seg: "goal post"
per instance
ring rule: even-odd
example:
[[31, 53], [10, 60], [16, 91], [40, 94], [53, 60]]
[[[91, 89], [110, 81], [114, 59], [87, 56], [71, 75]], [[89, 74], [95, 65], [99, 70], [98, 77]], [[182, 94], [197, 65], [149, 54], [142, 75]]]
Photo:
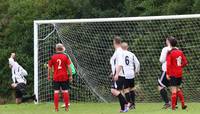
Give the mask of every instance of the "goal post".
[[79, 101], [108, 102], [115, 101], [110, 92], [110, 82], [109, 75], [111, 71], [110, 69], [109, 60], [114, 50], [112, 47], [112, 42], [113, 36], [118, 35], [125, 41], [128, 42], [130, 51], [134, 52], [138, 58], [141, 64], [141, 70], [140, 75], [136, 77], [135, 83], [135, 87], [137, 95], [137, 102], [159, 102], [160, 100], [159, 92], [157, 90], [157, 79], [160, 75], [161, 65], [159, 62], [159, 58], [163, 45], [164, 47], [163, 39], [170, 35], [178, 38], [178, 47], [182, 49], [186, 55], [190, 64], [185, 70], [190, 70], [190, 73], [184, 73], [185, 83], [183, 86], [184, 90], [189, 101], [200, 101], [199, 97], [200, 93], [199, 75], [200, 63], [198, 60], [200, 56], [200, 14], [194, 14], [192, 15], [180, 15], [158, 16], [136, 17], [103, 18], [87, 19], [48, 20], [35, 20], [34, 23], [34, 92], [39, 102], [47, 102], [52, 101], [53, 96], [52, 87], [52, 82], [47, 81], [47, 70], [46, 65], [49, 59], [55, 52], [54, 48], [56, 43], [62, 42], [66, 48], [66, 52], [76, 67], [77, 75], [74, 82], [72, 83], [70, 91], [72, 101]]

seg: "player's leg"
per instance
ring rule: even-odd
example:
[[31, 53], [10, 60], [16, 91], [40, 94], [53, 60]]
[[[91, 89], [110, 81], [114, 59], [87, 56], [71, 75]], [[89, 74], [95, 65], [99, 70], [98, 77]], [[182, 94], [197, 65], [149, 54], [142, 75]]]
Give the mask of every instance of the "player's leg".
[[158, 80], [158, 89], [162, 98], [165, 103], [164, 107], [162, 108], [166, 108], [170, 107], [170, 102], [168, 96], [167, 90], [165, 89], [169, 86], [169, 82], [166, 77], [166, 72], [162, 72], [162, 74], [160, 78]]
[[14, 90], [15, 88], [15, 95], [16, 99], [15, 100], [16, 104], [20, 104], [21, 103], [22, 93], [21, 92], [17, 87], [18, 84], [14, 83], [12, 84], [11, 85], [11, 86]]
[[172, 110], [175, 110], [177, 98], [177, 79], [175, 77], [171, 77], [170, 82], [171, 88], [170, 86], [171, 90], [171, 94], [172, 92], [171, 96], [171, 100]]
[[125, 92], [125, 94], [126, 98], [129, 103], [129, 107], [132, 109], [133, 108], [135, 108], [135, 98], [134, 83], [134, 78], [132, 79], [126, 79], [124, 86], [125, 90], [124, 88]]
[[181, 101], [182, 109], [186, 109], [187, 107], [185, 104], [183, 92], [180, 86], [182, 82], [182, 80], [183, 79], [179, 78], [177, 80], [178, 85], [177, 83], [178, 86], [176, 87], [178, 88], [177, 91], [177, 96], [180, 100]]
[[128, 101], [128, 106], [132, 105], [131, 104], [130, 93], [129, 94], [130, 90], [130, 83], [129, 79], [125, 79], [124, 86], [124, 93], [127, 103]]
[[126, 100], [120, 91], [121, 90], [123, 89], [123, 81], [120, 77], [118, 80], [119, 81], [113, 82], [112, 83], [111, 92], [114, 96], [118, 97], [118, 99], [120, 104], [121, 110], [122, 111], [126, 112], [128, 110], [125, 110], [125, 105], [127, 104]]
[[[19, 95], [20, 93], [20, 99], [21, 97], [20, 101], [23, 102], [25, 102], [31, 100], [36, 100], [36, 99], [35, 95], [29, 96], [23, 96], [26, 95], [26, 84], [22, 83], [18, 83], [16, 87], [16, 89], [18, 92]], [[18, 101], [19, 101], [19, 100], [18, 99]]]
[[135, 108], [135, 87], [134, 89], [135, 85], [135, 82], [134, 78], [130, 80], [130, 86], [129, 84], [130, 89], [129, 96], [130, 94], [131, 104], [130, 108]]
[[54, 90], [54, 103], [55, 111], [58, 111], [59, 99], [59, 94], [60, 86], [60, 82], [55, 82], [54, 80], [53, 84]]
[[69, 83], [67, 80], [66, 82], [62, 82], [61, 85], [63, 97], [63, 100], [65, 105], [66, 111], [68, 111], [69, 105], [68, 106], [70, 98], [68, 90], [69, 90]]

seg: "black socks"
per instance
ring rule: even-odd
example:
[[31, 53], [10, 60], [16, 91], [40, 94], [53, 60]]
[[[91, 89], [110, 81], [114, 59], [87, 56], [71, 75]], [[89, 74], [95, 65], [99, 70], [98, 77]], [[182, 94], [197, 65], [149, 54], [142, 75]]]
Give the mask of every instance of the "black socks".
[[133, 90], [129, 92], [130, 94], [130, 98], [132, 102], [131, 102], [134, 106], [135, 104], [135, 91]]
[[118, 97], [121, 108], [121, 110], [124, 110], [125, 108], [126, 100], [122, 94], [121, 93], [116, 97]]
[[166, 104], [169, 103], [169, 99], [167, 94], [167, 90], [166, 92], [165, 88], [164, 88], [160, 90], [160, 94], [162, 98]]

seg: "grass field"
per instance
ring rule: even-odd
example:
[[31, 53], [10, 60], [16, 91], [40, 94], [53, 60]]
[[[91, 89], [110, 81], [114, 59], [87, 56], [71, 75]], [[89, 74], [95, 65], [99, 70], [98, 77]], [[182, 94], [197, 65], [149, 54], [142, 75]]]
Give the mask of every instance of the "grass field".
[[[132, 110], [125, 114], [132, 114], [130, 113], [137, 114], [200, 114], [200, 103], [191, 103], [187, 104], [188, 106], [188, 110], [181, 110], [180, 105], [179, 108], [175, 111], [173, 111], [169, 109], [161, 109], [162, 105], [161, 103], [138, 103], [136, 109], [134, 110]], [[54, 112], [53, 103], [49, 103], [47, 104], [37, 104], [39, 105], [31, 104], [19, 104], [21, 105], [12, 104], [0, 105], [0, 114], [53, 114], [57, 112]], [[69, 114], [115, 114], [119, 113], [118, 108], [119, 110], [119, 107], [117, 103], [75, 103], [73, 104], [72, 102], [69, 113], [68, 111], [67, 113]], [[56, 114], [62, 114], [66, 113], [64, 110], [65, 109], [60, 109], [58, 113]]]

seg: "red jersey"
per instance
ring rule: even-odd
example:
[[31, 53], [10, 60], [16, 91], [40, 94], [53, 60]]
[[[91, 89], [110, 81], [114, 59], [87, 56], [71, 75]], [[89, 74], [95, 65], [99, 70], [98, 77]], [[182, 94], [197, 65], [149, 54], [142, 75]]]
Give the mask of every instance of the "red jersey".
[[48, 63], [49, 67], [52, 67], [52, 65], [54, 69], [53, 80], [56, 81], [67, 81], [68, 79], [68, 71], [67, 66], [71, 64], [71, 63], [68, 57], [66, 57], [68, 56], [62, 53], [56, 53], [58, 54], [54, 54], [51, 58]]
[[182, 77], [183, 71], [183, 67], [185, 67], [188, 63], [186, 58], [182, 51], [178, 49], [173, 49], [168, 53], [167, 58], [167, 72], [166, 70], [167, 75], [169, 75], [171, 77], [175, 77], [177, 78]]

